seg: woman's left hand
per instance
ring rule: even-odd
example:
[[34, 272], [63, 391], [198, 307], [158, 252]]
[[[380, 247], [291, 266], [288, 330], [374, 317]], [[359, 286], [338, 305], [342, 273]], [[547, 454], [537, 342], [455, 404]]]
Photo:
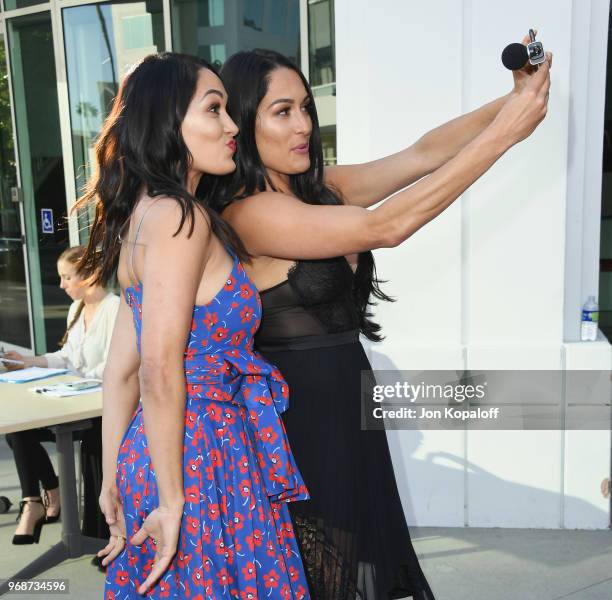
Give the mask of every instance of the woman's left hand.
[[139, 530], [131, 537], [130, 541], [133, 545], [140, 546], [150, 537], [153, 541], [156, 551], [153, 567], [145, 580], [137, 590], [139, 594], [145, 594], [165, 572], [177, 550], [179, 534], [183, 513], [183, 508], [179, 506], [172, 508], [158, 506], [147, 516]]
[[[512, 71], [514, 80], [514, 92], [518, 94], [522, 90], [529, 78], [536, 70], [535, 66], [531, 65], [529, 61], [520, 69]], [[553, 55], [552, 52], [545, 52], [545, 56], [549, 63], [549, 66], [552, 66], [552, 59]], [[531, 40], [529, 34], [522, 39], [523, 45], [527, 46]], [[537, 29], [533, 32], [537, 34]]]

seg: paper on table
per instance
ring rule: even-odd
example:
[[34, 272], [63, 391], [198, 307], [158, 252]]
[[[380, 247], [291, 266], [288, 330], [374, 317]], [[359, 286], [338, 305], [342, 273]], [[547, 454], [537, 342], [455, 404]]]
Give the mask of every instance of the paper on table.
[[33, 367], [21, 369], [0, 374], [0, 382], [9, 383], [22, 383], [66, 373], [68, 369]]
[[60, 397], [70, 397], [101, 391], [102, 387], [101, 384], [97, 386], [80, 390], [74, 390], [52, 386], [44, 387], [36, 387], [28, 388], [28, 391], [39, 393], [45, 396], [62, 398]]
[[65, 382], [61, 382], [44, 386], [28, 388], [28, 390], [50, 396], [57, 397], [64, 397], [94, 392], [101, 390], [102, 380], [93, 378], [82, 378], [73, 381]]

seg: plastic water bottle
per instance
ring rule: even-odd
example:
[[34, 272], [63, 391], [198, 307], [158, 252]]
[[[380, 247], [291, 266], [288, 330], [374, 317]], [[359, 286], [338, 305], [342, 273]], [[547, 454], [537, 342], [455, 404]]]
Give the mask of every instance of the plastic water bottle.
[[597, 339], [598, 321], [599, 312], [598, 305], [595, 300], [595, 296], [591, 295], [588, 298], [582, 309], [581, 332], [581, 341], [594, 341]]

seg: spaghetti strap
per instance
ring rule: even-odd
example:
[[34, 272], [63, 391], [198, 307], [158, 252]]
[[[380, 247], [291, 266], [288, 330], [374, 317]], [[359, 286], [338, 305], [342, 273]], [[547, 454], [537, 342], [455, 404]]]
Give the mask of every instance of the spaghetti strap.
[[134, 238], [130, 246], [130, 250], [129, 254], [128, 263], [130, 274], [130, 279], [135, 286], [138, 283], [138, 279], [134, 270], [133, 259], [134, 255], [134, 251], [141, 228], [145, 217], [149, 209], [156, 203], [159, 198], [155, 198], [151, 203], [144, 211], [142, 215], [138, 224]]

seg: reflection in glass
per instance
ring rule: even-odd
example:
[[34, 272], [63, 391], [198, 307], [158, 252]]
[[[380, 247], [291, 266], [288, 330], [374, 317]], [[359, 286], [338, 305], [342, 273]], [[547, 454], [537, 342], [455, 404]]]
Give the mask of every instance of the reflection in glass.
[[325, 164], [336, 164], [336, 104], [335, 97], [336, 91], [335, 58], [334, 21], [334, 0], [308, 0], [309, 59], [309, 80], [314, 93], [320, 122]]
[[299, 65], [299, 0], [210, 0], [206, 1], [190, 0], [171, 0], [173, 48], [177, 51], [196, 55], [209, 61], [219, 67], [232, 54], [242, 49], [268, 48], [280, 51]]
[[48, 0], [4, 0], [4, 10], [11, 10], [16, 9], [23, 8], [46, 2]]
[[260, 0], [244, 0], [243, 13], [243, 23], [245, 27], [249, 27], [257, 31], [262, 31], [263, 27], [263, 2]]
[[[10, 52], [19, 161], [25, 217], [30, 288], [36, 353], [55, 350], [65, 328], [69, 299], [59, 286], [56, 264], [57, 257], [69, 245], [63, 163], [57, 94], [57, 86], [50, 14], [43, 12], [8, 20], [8, 43]], [[42, 226], [42, 209], [52, 210], [53, 232], [45, 232]]]
[[31, 346], [28, 306], [29, 305], [24, 262], [24, 246], [21, 236], [21, 217], [18, 203], [13, 202], [10, 189], [16, 186], [16, 170], [10, 102], [6, 64], [4, 39], [0, 35], [0, 338], [5, 342], [26, 348]]
[[[145, 2], [128, 2], [93, 4], [63, 9], [64, 36], [77, 197], [81, 194], [84, 186], [91, 173], [93, 162], [93, 144], [109, 111], [121, 80], [130, 67], [146, 55], [164, 50], [162, 0], [149, 0]], [[79, 214], [79, 228], [83, 243], [87, 237], [87, 228], [91, 215]]]

